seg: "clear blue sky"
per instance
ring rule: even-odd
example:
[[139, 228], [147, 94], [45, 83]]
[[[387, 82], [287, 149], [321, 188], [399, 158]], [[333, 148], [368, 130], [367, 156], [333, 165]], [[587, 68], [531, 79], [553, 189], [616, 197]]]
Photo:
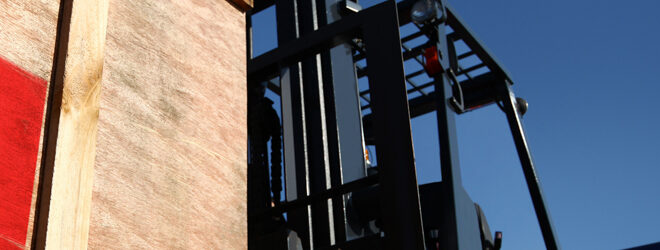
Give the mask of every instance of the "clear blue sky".
[[[517, 0], [449, 0], [450, 4], [512, 75], [516, 94], [527, 99], [530, 107], [523, 120], [545, 196], [561, 244], [564, 249], [621, 249], [660, 241], [660, 119], [659, 104], [654, 100], [660, 92], [660, 0], [617, 1], [607, 0], [572, 1], [566, 0], [543, 1]], [[464, 184], [472, 199], [484, 209], [492, 231], [504, 231], [503, 249], [545, 249], [504, 114], [495, 106], [458, 116], [459, 147]], [[412, 120], [419, 183], [425, 183], [439, 180], [440, 174], [435, 116], [430, 114]], [[255, 54], [260, 54], [275, 47], [273, 9], [255, 17], [255, 38]], [[379, 1], [361, 1], [362, 6], [369, 6]]]

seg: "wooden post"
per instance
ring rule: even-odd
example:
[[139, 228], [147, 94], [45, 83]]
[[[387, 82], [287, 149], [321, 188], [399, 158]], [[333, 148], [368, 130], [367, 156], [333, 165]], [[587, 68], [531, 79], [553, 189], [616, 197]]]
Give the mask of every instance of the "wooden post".
[[99, 112], [99, 97], [103, 66], [103, 60], [108, 8], [108, 0], [64, 0], [62, 4], [58, 34], [58, 44], [56, 49], [53, 81], [54, 95], [51, 103], [44, 164], [36, 233], [36, 247], [54, 249], [77, 249], [86, 248], [88, 236], [97, 127]]

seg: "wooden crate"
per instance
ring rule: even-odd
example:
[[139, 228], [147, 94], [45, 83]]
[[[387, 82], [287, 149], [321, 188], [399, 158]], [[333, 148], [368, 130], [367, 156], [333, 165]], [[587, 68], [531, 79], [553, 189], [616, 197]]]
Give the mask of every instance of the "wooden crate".
[[0, 46], [0, 135], [4, 144], [0, 144], [0, 249], [47, 248], [96, 248], [100, 249], [169, 248], [235, 249], [246, 248], [247, 233], [246, 218], [246, 104], [245, 12], [251, 5], [251, 1], [235, 0], [227, 1], [205, 0], [160, 1], [100, 0], [26, 1], [11, 0], [0, 2], [0, 42], [6, 46]]

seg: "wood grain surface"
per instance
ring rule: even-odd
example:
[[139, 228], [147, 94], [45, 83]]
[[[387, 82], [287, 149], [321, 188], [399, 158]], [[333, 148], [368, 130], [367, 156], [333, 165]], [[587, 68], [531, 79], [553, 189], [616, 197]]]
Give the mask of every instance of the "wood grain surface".
[[97, 140], [89, 240], [89, 247], [93, 249], [243, 249], [247, 248], [246, 187], [247, 109], [245, 31], [244, 14], [227, 1], [206, 0], [146, 1], [114, 0], [110, 3]]
[[[56, 147], [52, 169], [52, 176], [47, 217], [47, 233], [44, 241], [38, 240], [37, 247], [41, 248], [44, 242], [47, 249], [85, 249], [87, 245], [94, 167], [96, 136], [99, 111], [99, 95], [101, 87], [108, 4], [108, 0], [77, 0], [68, 2], [64, 1], [66, 8], [70, 8], [70, 17], [68, 27], [61, 32], [69, 32], [62, 42], [66, 42], [64, 65], [56, 65], [57, 72], [53, 84], [57, 89], [53, 97], [61, 99], [61, 103], [53, 102], [53, 110], [51, 115], [57, 116], [57, 140], [49, 143], [48, 147], [55, 143]], [[47, 211], [40, 207], [40, 228], [41, 226], [41, 216]], [[52, 154], [49, 148], [48, 154]], [[49, 197], [44, 195], [45, 200]]]
[[[42, 79], [48, 87], [52, 69], [59, 5], [60, 0], [1, 0], [0, 5], [0, 42], [0, 56], [20, 68]], [[25, 239], [25, 248], [29, 249], [31, 245], [32, 231], [35, 212], [36, 200], [40, 174], [39, 167], [41, 160], [41, 147], [43, 140], [43, 125], [45, 114], [45, 106], [40, 108], [42, 113], [41, 120], [39, 142], [39, 148], [36, 154], [36, 160], [33, 167], [34, 179], [31, 191], [32, 195]]]
[[45, 80], [50, 80], [53, 61], [57, 21], [60, 1], [56, 0], [2, 0], [0, 3], [0, 12], [2, 15], [0, 18], [0, 55], [9, 61], [23, 69], [32, 73]]

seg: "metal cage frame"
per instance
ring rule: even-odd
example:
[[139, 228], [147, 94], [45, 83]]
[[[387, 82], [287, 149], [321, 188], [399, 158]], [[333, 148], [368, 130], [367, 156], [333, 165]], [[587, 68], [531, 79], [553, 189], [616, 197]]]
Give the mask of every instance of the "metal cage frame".
[[[352, 249], [367, 246], [389, 249], [425, 249], [425, 239], [411, 133], [410, 119], [434, 111], [437, 116], [443, 189], [443, 219], [446, 226], [441, 236], [443, 249], [469, 249], [479, 236], [474, 234], [476, 215], [466, 207], [474, 204], [462, 187], [458, 160], [455, 115], [469, 111], [453, 106], [449, 100], [457, 98], [456, 89], [461, 88], [464, 93], [460, 97], [462, 103], [475, 108], [482, 104], [498, 103], [506, 115], [547, 249], [560, 249], [526, 139], [516, 98], [511, 88], [513, 81], [507, 72], [470, 30], [447, 3], [440, 1], [446, 15], [444, 22], [437, 23], [438, 35], [437, 42], [445, 72], [423, 83], [415, 82], [413, 78], [426, 74], [423, 69], [406, 73], [403, 62], [414, 61], [423, 66], [422, 52], [428, 42], [412, 47], [405, 44], [418, 38], [436, 41], [418, 24], [417, 31], [400, 38], [400, 27], [411, 23], [410, 16], [398, 13], [409, 13], [416, 0], [388, 1], [342, 17], [331, 23], [320, 22], [318, 27], [311, 27], [308, 21], [325, 17], [316, 9], [326, 7], [337, 0], [315, 1], [255, 1], [255, 7], [247, 16], [250, 31], [250, 14], [276, 4], [279, 47], [262, 55], [253, 58], [248, 47], [248, 82], [269, 82], [268, 87], [276, 93], [288, 99], [289, 127], [284, 136], [288, 138], [290, 155], [285, 153], [285, 161], [297, 163], [287, 178], [296, 178], [295, 198], [260, 214], [249, 214], [249, 220], [257, 220], [266, 216], [287, 212], [302, 239], [304, 248]], [[342, 169], [338, 157], [337, 122], [334, 103], [333, 88], [338, 84], [335, 78], [341, 77], [334, 70], [351, 61], [352, 71], [346, 72], [356, 80], [367, 76], [369, 88], [358, 92], [361, 110], [371, 110], [359, 122], [362, 129], [365, 143], [377, 147], [378, 174], [345, 183], [341, 177]], [[346, 239], [345, 194], [377, 184], [380, 188], [381, 227], [384, 234], [350, 240]], [[348, 58], [333, 57], [327, 51], [338, 46], [349, 46], [353, 52]], [[478, 63], [467, 67], [461, 67], [459, 60], [476, 56]], [[469, 48], [457, 55], [456, 44], [459, 40]], [[354, 63], [366, 59], [366, 67]], [[252, 36], [248, 31], [248, 46], [251, 46]], [[280, 84], [270, 80], [279, 76]], [[465, 78], [459, 82], [456, 77]]]

